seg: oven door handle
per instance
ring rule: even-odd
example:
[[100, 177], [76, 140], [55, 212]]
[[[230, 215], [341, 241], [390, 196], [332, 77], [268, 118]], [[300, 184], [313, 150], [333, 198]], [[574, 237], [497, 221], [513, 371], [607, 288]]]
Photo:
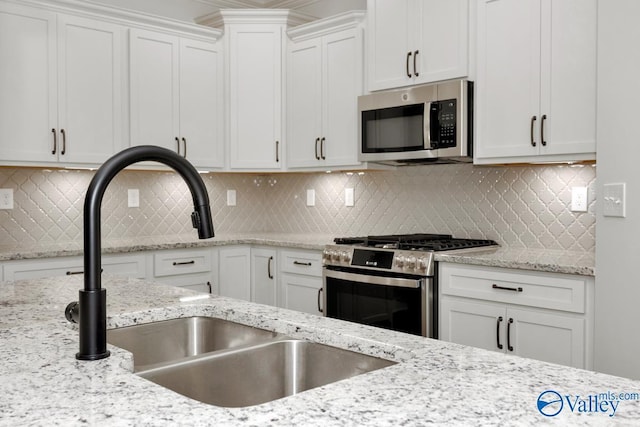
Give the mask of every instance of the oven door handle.
[[376, 285], [382, 285], [409, 288], [420, 288], [422, 283], [422, 279], [415, 279], [397, 278], [364, 274], [350, 273], [348, 272], [325, 269], [324, 273], [326, 278], [332, 278]]

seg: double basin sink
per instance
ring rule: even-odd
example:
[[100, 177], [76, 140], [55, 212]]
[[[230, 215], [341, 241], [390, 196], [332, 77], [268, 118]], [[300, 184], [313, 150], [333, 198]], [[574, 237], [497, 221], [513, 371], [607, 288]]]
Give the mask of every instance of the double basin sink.
[[133, 353], [135, 374], [183, 395], [202, 402], [223, 407], [242, 407], [255, 405], [275, 400], [317, 387], [395, 364], [391, 361], [304, 340], [292, 339], [277, 333], [216, 318], [202, 317], [189, 317], [115, 329], [107, 331], [107, 341], [111, 344], [125, 349]]

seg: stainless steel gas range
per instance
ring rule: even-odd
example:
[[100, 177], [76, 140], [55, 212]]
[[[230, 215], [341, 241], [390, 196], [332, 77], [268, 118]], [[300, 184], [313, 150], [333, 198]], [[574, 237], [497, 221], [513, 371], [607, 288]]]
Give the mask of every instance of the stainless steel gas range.
[[470, 239], [458, 239], [444, 234], [409, 234], [403, 235], [372, 236], [334, 239], [335, 245], [327, 245], [323, 252], [323, 272], [322, 307], [325, 316], [434, 338], [438, 338], [437, 319], [437, 273], [434, 258], [435, 252], [459, 250], [476, 250], [498, 245], [492, 240]]

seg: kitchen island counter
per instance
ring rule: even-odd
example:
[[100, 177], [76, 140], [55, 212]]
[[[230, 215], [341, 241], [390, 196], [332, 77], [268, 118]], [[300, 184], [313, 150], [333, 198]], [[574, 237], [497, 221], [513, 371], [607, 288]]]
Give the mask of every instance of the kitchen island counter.
[[196, 402], [132, 374], [132, 354], [111, 345], [112, 357], [94, 362], [78, 362], [74, 356], [78, 349], [78, 333], [64, 320], [63, 311], [67, 303], [76, 299], [83, 282], [80, 277], [55, 278], [2, 283], [0, 287], [0, 359], [0, 425], [137, 425], [234, 425], [339, 426], [455, 425], [533, 425], [548, 424], [573, 425], [632, 424], [640, 420], [640, 400], [619, 401], [615, 412], [578, 413], [578, 405], [572, 412], [567, 401], [557, 417], [545, 417], [539, 413], [536, 405], [539, 394], [553, 389], [572, 402], [602, 393], [640, 393], [640, 382], [365, 326], [217, 296], [185, 301], [196, 294], [187, 290], [139, 280], [105, 277], [102, 281], [108, 293], [108, 324], [110, 328], [173, 318], [200, 315], [222, 318], [396, 361], [396, 365], [268, 403], [244, 408], [222, 408]]

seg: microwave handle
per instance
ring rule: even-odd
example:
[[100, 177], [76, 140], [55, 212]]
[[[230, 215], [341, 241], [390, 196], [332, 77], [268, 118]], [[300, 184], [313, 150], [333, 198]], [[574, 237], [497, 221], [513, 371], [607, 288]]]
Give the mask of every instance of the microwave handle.
[[425, 139], [424, 140], [424, 149], [429, 151], [432, 147], [431, 144], [431, 107], [433, 102], [425, 102], [424, 108], [423, 121]]

